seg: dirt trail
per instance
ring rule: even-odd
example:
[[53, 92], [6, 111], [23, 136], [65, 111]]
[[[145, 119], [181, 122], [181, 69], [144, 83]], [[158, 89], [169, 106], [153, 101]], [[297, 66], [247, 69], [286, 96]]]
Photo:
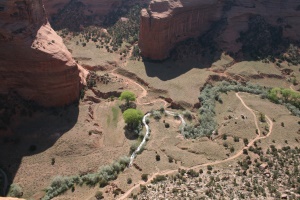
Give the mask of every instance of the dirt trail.
[[[268, 134], [265, 136], [261, 136], [261, 133], [259, 129], [257, 118], [254, 111], [245, 104], [244, 100], [240, 97], [239, 93], [236, 93], [237, 98], [239, 98], [239, 99], [245, 108], [251, 112], [254, 117], [255, 123], [255, 125], [258, 130], [258, 134], [256, 138], [249, 142], [249, 144], [234, 155], [226, 159], [218, 161], [202, 164], [197, 165], [189, 168], [185, 167], [180, 167], [183, 169], [187, 170], [201, 168], [199, 167], [204, 167], [210, 165], [215, 165], [227, 162], [228, 161], [232, 160], [242, 155], [244, 149], [247, 149], [254, 144], [254, 142], [259, 140], [260, 139], [264, 139], [270, 136], [272, 132], [273, 127], [273, 123], [271, 119], [266, 115], [267, 121], [268, 119], [269, 130]], [[164, 170], [166, 171], [157, 172], [152, 175], [148, 180], [147, 182], [140, 181], [127, 191], [120, 197], [119, 196], [118, 200], [122, 200], [127, 198], [131, 193], [134, 190], [138, 188], [142, 184], [148, 184], [158, 175], [166, 175], [174, 173], [178, 171], [179, 170]]]
[[166, 101], [162, 99], [158, 99], [145, 103], [141, 103], [141, 101], [140, 100], [148, 95], [148, 91], [140, 84], [132, 80], [131, 79], [119, 74], [114, 73], [114, 72], [117, 68], [115, 69], [110, 72], [111, 74], [120, 78], [124, 79], [129, 82], [136, 85], [137, 86], [142, 89], [142, 93], [136, 98], [138, 106], [139, 105], [149, 105], [159, 101], [164, 103], [164, 107], [168, 106]]

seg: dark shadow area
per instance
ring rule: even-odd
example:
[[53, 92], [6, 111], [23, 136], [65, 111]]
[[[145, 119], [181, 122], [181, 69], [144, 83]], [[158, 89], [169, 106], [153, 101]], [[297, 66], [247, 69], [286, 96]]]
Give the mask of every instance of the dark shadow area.
[[138, 139], [139, 135], [135, 133], [134, 134], [134, 130], [129, 130], [127, 126], [124, 127], [124, 131], [125, 137], [129, 140], [134, 140]]
[[59, 12], [53, 16], [50, 21], [53, 28], [56, 30], [68, 29], [68, 30], [73, 32], [77, 32], [81, 31], [82, 25], [83, 27], [94, 26], [103, 27], [107, 28], [115, 25], [119, 21], [121, 17], [127, 16], [132, 7], [138, 5], [142, 8], [149, 6], [147, 4], [143, 4], [134, 0], [127, 0], [115, 1], [112, 3], [108, 13], [95, 13], [91, 10], [89, 8], [86, 4], [80, 1], [76, 0], [72, 0], [67, 4], [65, 5], [63, 9], [59, 10]]
[[178, 60], [175, 60], [171, 58], [161, 62], [157, 62], [148, 60], [144, 60], [145, 69], [148, 77], [156, 77], [160, 79], [161, 80], [165, 81], [173, 79], [195, 68], [202, 69], [208, 68], [211, 67], [212, 63], [216, 62], [220, 58], [221, 54], [221, 52], [216, 52], [218, 53], [208, 55], [207, 57], [195, 57], [190, 56], [190, 57]]
[[[15, 96], [6, 98], [6, 100], [15, 100], [12, 102], [5, 103], [1, 97], [1, 107], [0, 122], [2, 122], [0, 130], [0, 167], [7, 173], [8, 181], [7, 186], [11, 185], [22, 161], [23, 157], [35, 155], [45, 151], [49, 148], [65, 133], [74, 127], [77, 121], [79, 112], [78, 103], [75, 103], [71, 105], [59, 108], [46, 108], [40, 107], [32, 102], [26, 101], [19, 99]], [[7, 120], [3, 124], [3, 119]], [[49, 158], [49, 163], [51, 163], [51, 158]], [[24, 104], [18, 104], [22, 102]], [[8, 191], [7, 187], [6, 194]]]
[[227, 19], [222, 19], [214, 23], [210, 29], [198, 38], [191, 38], [181, 42], [177, 43], [173, 50], [170, 53], [170, 57], [162, 62], [152, 61], [144, 58], [144, 62], [146, 70], [147, 75], [151, 77], [157, 77], [162, 80], [166, 81], [177, 77], [189, 71], [194, 68], [204, 69], [205, 68], [210, 68], [213, 63], [220, 59], [221, 55], [223, 51], [219, 49], [216, 41], [215, 40], [221, 33], [226, 27], [227, 23]]

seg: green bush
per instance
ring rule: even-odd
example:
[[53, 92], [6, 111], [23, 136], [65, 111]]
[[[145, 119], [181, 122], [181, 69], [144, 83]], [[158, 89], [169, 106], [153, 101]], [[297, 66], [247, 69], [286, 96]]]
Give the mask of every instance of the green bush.
[[158, 175], [150, 182], [153, 184], [155, 184], [159, 182], [167, 180], [168, 179], [164, 176], [162, 175]]
[[159, 111], [153, 111], [152, 114], [154, 119], [158, 121], [160, 120], [162, 116], [161, 117], [161, 112]]
[[132, 183], [132, 179], [131, 178], [127, 178], [127, 184], [131, 184]]
[[12, 184], [9, 189], [8, 196], [12, 197], [16, 197], [19, 198], [23, 196], [23, 191], [21, 187], [17, 184]]

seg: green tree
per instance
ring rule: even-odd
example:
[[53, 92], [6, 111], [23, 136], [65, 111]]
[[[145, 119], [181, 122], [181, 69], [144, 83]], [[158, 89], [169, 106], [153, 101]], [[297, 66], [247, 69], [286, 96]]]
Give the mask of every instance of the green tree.
[[139, 110], [134, 109], [130, 108], [131, 109], [127, 109], [123, 114], [123, 117], [125, 121], [125, 122], [128, 126], [130, 128], [136, 128], [140, 123], [143, 117], [143, 113]]
[[122, 92], [119, 99], [122, 100], [126, 100], [126, 103], [128, 106], [130, 101], [135, 101], [136, 98], [134, 93], [129, 91], [125, 91], [123, 92]]
[[292, 92], [290, 89], [283, 89], [282, 88], [281, 93], [284, 99], [284, 101], [288, 101], [289, 97], [291, 96]]

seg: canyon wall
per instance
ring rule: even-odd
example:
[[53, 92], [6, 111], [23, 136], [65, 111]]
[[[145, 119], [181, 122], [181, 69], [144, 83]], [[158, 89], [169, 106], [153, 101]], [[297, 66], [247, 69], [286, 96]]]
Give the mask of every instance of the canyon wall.
[[222, 4], [216, 0], [168, 0], [157, 0], [151, 2], [148, 9], [143, 9], [141, 12], [141, 20], [140, 31], [139, 46], [143, 56], [155, 60], [162, 60], [167, 58], [171, 49], [173, 48], [175, 44], [188, 38], [197, 36], [208, 30], [213, 22], [221, 18], [221, 14]]
[[222, 19], [226, 21], [226, 28], [217, 39], [222, 49], [228, 51], [238, 51], [241, 47], [236, 41], [241, 31], [247, 30], [248, 26], [248, 20], [251, 15], [260, 15], [264, 17], [268, 23], [284, 27], [283, 33], [285, 37], [289, 37], [293, 40], [299, 40], [300, 36], [300, 0], [152, 0], [148, 9], [141, 10], [141, 20], [139, 46], [143, 56], [155, 60], [161, 60], [165, 59], [169, 56], [170, 52], [178, 42], [182, 41], [188, 38], [200, 36], [212, 27], [214, 23]]
[[79, 98], [80, 86], [85, 83], [85, 79], [87, 72], [74, 61], [71, 54], [64, 45], [62, 40], [51, 27], [47, 20], [43, 6], [42, 0], [25, 0], [21, 1], [13, 0], [5, 0], [0, 2], [0, 94], [8, 94], [11, 90], [19, 93], [23, 98], [35, 101], [41, 105], [46, 106], [62, 106], [75, 101]]

